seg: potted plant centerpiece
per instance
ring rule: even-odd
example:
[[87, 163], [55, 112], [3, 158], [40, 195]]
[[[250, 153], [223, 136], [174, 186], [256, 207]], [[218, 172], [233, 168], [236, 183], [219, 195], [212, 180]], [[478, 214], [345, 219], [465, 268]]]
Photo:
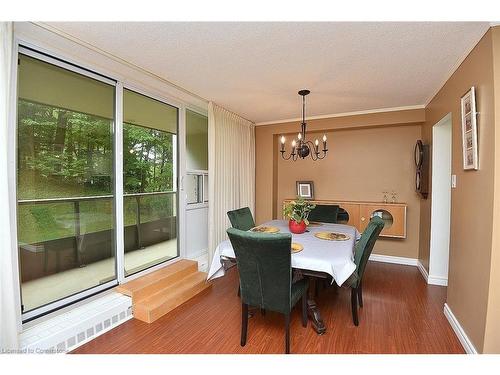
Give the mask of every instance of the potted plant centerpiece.
[[307, 225], [309, 225], [308, 217], [311, 210], [315, 208], [315, 204], [309, 202], [302, 198], [298, 197], [297, 199], [286, 204], [283, 210], [284, 217], [289, 219], [289, 228], [292, 233], [299, 234], [304, 233], [306, 229]]

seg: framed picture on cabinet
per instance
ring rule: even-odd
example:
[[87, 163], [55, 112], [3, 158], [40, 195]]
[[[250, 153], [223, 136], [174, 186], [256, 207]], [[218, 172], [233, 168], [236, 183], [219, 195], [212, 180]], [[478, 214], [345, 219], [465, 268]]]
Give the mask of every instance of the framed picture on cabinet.
[[478, 170], [478, 143], [477, 134], [478, 136], [477, 127], [477, 116], [475, 98], [475, 90], [473, 86], [461, 99], [461, 109], [462, 131], [463, 159], [463, 166], [464, 170]]
[[297, 195], [299, 197], [306, 199], [314, 199], [314, 191], [313, 182], [311, 181], [296, 181]]

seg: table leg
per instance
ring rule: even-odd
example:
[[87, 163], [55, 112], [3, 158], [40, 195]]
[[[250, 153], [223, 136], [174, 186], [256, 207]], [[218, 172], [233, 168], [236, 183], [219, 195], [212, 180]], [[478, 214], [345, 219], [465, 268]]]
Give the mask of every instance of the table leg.
[[316, 288], [316, 277], [309, 277], [309, 286], [307, 306], [308, 310], [308, 315], [312, 323], [314, 329], [318, 335], [322, 335], [326, 332], [326, 328], [323, 321], [318, 307], [314, 299], [314, 296]]

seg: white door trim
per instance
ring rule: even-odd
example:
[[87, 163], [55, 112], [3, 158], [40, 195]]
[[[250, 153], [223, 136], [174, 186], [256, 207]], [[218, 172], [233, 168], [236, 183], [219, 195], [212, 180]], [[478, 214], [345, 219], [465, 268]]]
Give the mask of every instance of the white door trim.
[[433, 144], [432, 147], [432, 173], [431, 210], [431, 227], [429, 249], [430, 247], [428, 278], [428, 282], [439, 285], [447, 285], [448, 271], [451, 218], [451, 177], [452, 171], [451, 167], [452, 161], [452, 117], [450, 112], [432, 127]]

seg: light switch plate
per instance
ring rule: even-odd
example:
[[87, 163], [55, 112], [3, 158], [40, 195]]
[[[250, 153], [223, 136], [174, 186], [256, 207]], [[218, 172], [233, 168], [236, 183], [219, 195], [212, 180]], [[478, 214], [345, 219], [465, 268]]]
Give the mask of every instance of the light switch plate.
[[452, 188], [456, 188], [456, 175], [452, 174], [454, 175], [451, 175], [451, 186]]

